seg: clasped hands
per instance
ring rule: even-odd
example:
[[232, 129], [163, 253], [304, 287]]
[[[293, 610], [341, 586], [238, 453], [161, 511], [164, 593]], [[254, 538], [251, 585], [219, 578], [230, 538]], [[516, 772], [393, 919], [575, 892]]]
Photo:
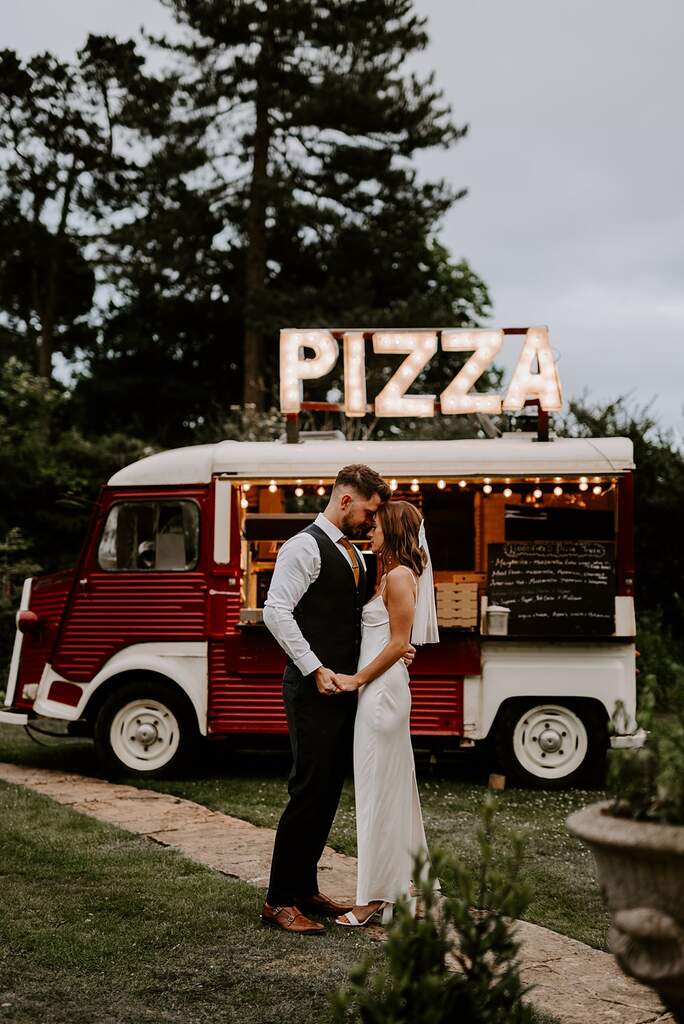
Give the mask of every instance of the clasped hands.
[[[349, 675], [342, 673], [337, 673], [321, 665], [314, 673], [317, 689], [323, 695], [332, 695], [345, 692], [352, 692], [359, 689], [362, 683], [358, 675]], [[415, 658], [416, 648], [410, 644], [401, 660], [409, 667]]]

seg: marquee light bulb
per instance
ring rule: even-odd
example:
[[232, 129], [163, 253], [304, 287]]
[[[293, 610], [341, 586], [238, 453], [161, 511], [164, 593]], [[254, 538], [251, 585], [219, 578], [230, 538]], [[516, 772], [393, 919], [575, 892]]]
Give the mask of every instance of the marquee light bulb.
[[482, 488], [484, 493], [487, 494], [491, 494], [493, 489], [491, 484], [487, 483]]
[[367, 399], [366, 390], [365, 361], [365, 349], [364, 336], [362, 332], [350, 332], [343, 335], [345, 401], [344, 410], [346, 415], [352, 417], [360, 417], [365, 415]]
[[[562, 407], [562, 399], [559, 379], [556, 365], [550, 345], [547, 328], [529, 328], [526, 334], [524, 344], [507, 393], [503, 403], [503, 410], [511, 412], [519, 412], [527, 400], [538, 399], [541, 408], [546, 411], [559, 411]], [[534, 373], [532, 368], [536, 360], [538, 371]]]
[[511, 488], [509, 487], [505, 487], [503, 491], [503, 493], [504, 497], [509, 498], [512, 496], [513, 492]]
[[316, 493], [320, 496], [324, 496], [325, 494], [325, 489], [323, 486], [319, 486]]
[[459, 481], [459, 487], [462, 489], [466, 488], [467, 484], [467, 482], [463, 479]]
[[414, 478], [411, 483], [410, 488], [411, 491], [415, 493], [419, 491], [419, 484], [418, 480]]
[[[373, 334], [373, 351], [379, 354], [407, 354], [406, 358], [394, 376], [377, 395], [374, 405], [375, 414], [379, 417], [395, 417], [408, 416], [424, 418], [434, 416], [435, 395], [409, 395], [405, 393], [437, 351], [437, 336], [435, 331], [419, 331], [415, 332], [377, 332]], [[402, 379], [401, 386], [396, 378]]]
[[294, 492], [297, 497], [302, 497], [304, 493], [304, 491], [302, 487], [301, 486], [297, 486]]
[[[329, 331], [320, 329], [305, 331], [287, 329], [280, 332], [280, 391], [281, 409], [283, 413], [300, 413], [303, 396], [303, 380], [316, 379], [324, 376], [331, 371], [338, 359], [339, 351], [338, 343]], [[313, 350], [315, 354], [313, 358], [305, 358], [302, 351], [307, 348]]]
[[585, 479], [579, 483], [579, 490], [584, 492], [588, 490], [589, 486], [589, 485]]
[[443, 490], [446, 488], [446, 484], [445, 480], [441, 479], [437, 481], [437, 485], [438, 489]]
[[244, 481], [242, 485], [242, 489], [245, 491], [249, 491], [251, 487], [251, 483], [247, 481]]
[[602, 487], [601, 486], [597, 484], [592, 489], [593, 494], [599, 496], [597, 495], [601, 495], [602, 491]]
[[582, 476], [579, 478], [580, 484], [585, 484], [588, 482], [588, 478], [586, 476]]
[[492, 363], [502, 346], [504, 338], [503, 330], [465, 330], [442, 331], [441, 343], [443, 351], [473, 352], [457, 375], [440, 395], [440, 407], [443, 414], [476, 413], [495, 415], [501, 412], [502, 405], [501, 396], [471, 393], [470, 389]]
[[393, 492], [397, 490], [398, 484], [396, 479], [392, 478], [389, 485], [390, 486], [390, 490]]
[[553, 490], [553, 494], [558, 497], [562, 495], [563, 493], [563, 488], [560, 486], [555, 486]]
[[543, 491], [539, 488], [535, 488], [533, 492], [533, 496], [538, 500], [542, 498], [543, 496]]
[[276, 480], [271, 480], [268, 488], [269, 492], [274, 493], [277, 491], [277, 485], [275, 481]]
[[240, 502], [241, 508], [246, 509], [249, 507], [249, 503], [247, 498], [243, 497]]

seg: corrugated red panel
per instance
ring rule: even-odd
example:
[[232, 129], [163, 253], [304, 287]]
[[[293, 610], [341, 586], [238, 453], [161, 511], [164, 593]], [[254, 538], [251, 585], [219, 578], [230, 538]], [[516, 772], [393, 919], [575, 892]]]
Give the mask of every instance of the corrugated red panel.
[[[259, 633], [209, 642], [209, 675], [210, 681], [208, 719], [210, 733], [285, 733], [287, 728], [282, 699], [281, 672], [272, 672], [274, 658], [271, 638], [263, 635], [262, 674], [258, 673], [259, 653], [257, 646]], [[463, 678], [438, 679], [417, 677], [411, 681], [412, 703], [411, 730], [414, 735], [461, 735], [463, 726]], [[252, 657], [248, 660], [245, 653], [251, 649]], [[238, 666], [245, 671], [235, 671]]]
[[23, 685], [39, 683], [45, 665], [50, 655], [56, 631], [61, 620], [63, 610], [73, 577], [73, 571], [67, 571], [34, 578], [31, 589], [30, 609], [36, 613], [41, 621], [41, 629], [38, 635], [24, 634], [22, 642], [21, 655], [14, 701], [16, 706], [29, 707], [33, 705], [33, 700], [24, 700], [22, 693]]
[[133, 644], [158, 642], [166, 640], [191, 642], [205, 640], [206, 584], [204, 574], [198, 573], [180, 573], [172, 579], [141, 578], [140, 574], [90, 573], [85, 589], [75, 591], [62, 632], [59, 637], [53, 667], [69, 680], [88, 681], [116, 651]]
[[461, 735], [463, 728], [463, 679], [442, 679], [432, 680], [419, 678], [411, 679], [412, 708], [410, 724], [412, 735]]
[[278, 675], [266, 678], [251, 674], [238, 676], [228, 671], [227, 654], [232, 645], [224, 640], [209, 641], [209, 676], [211, 683], [209, 691], [208, 724], [210, 733], [287, 733], [287, 727], [282, 698], [282, 681]]

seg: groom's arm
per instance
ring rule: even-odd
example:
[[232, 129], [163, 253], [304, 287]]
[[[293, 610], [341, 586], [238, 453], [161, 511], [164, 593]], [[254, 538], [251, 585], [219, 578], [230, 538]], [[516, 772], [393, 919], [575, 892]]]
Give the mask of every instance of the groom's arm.
[[320, 553], [315, 540], [308, 534], [303, 533], [292, 538], [284, 544], [279, 553], [263, 610], [264, 623], [295, 666], [305, 677], [322, 667], [322, 663], [312, 650], [308, 642], [304, 637], [293, 615], [294, 609], [313, 582], [317, 579], [320, 572]]

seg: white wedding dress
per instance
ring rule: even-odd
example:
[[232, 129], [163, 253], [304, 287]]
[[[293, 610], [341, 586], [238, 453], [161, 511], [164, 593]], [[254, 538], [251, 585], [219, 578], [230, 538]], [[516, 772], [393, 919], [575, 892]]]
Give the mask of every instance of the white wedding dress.
[[[400, 659], [383, 674], [360, 689], [354, 736], [354, 776], [357, 828], [358, 856], [356, 904], [362, 906], [378, 900], [394, 904], [401, 895], [409, 895], [414, 856], [419, 851], [428, 852], [420, 805], [409, 726], [411, 703], [408, 669]], [[362, 633], [359, 668], [369, 664], [390, 641], [389, 617], [381, 591], [364, 606], [362, 617]]]

